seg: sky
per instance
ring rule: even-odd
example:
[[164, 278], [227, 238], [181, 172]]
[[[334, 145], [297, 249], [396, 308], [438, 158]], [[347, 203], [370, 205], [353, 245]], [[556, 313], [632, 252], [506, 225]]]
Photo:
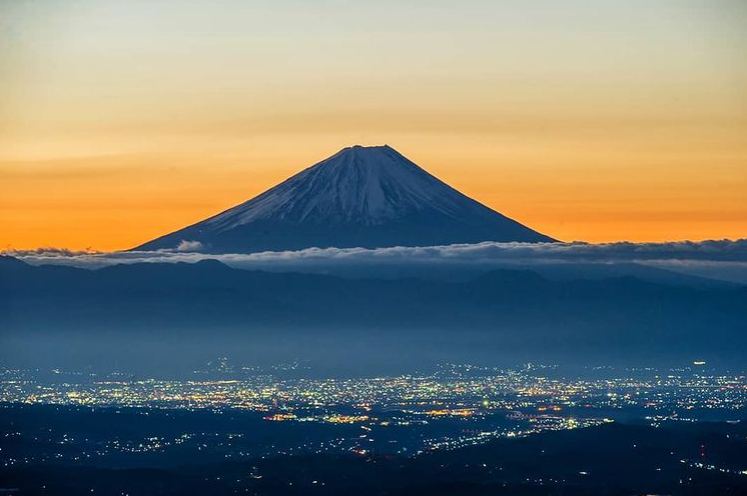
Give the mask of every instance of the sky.
[[387, 144], [469, 196], [541, 232], [565, 241], [672, 241], [747, 237], [747, 3], [742, 0], [518, 0], [412, 1], [184, 0], [176, 1], [0, 0], [0, 248], [59, 247], [104, 250], [129, 248], [240, 203], [346, 146]]

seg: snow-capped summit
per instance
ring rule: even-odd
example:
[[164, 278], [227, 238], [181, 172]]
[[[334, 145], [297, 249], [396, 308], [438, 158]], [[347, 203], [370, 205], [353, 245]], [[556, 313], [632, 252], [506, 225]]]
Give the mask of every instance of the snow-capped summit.
[[433, 176], [387, 145], [370, 147], [356, 145], [344, 149], [248, 201], [198, 223], [141, 245], [135, 250], [192, 249], [216, 253], [292, 250], [314, 247], [357, 247], [420, 246], [489, 241], [514, 241], [537, 242], [553, 240], [514, 221], [471, 199]]

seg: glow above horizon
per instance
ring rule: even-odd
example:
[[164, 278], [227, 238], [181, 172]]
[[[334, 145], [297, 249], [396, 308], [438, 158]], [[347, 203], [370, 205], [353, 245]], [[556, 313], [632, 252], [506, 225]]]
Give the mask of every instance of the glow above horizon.
[[747, 236], [747, 7], [743, 2], [678, 0], [587, 2], [427, 2], [316, 2], [162, 1], [100, 2], [74, 0], [55, 2], [6, 2], [0, 8], [0, 246], [124, 249], [200, 220], [243, 201], [348, 145], [387, 143], [447, 183], [504, 214], [558, 239], [591, 241], [738, 238]]

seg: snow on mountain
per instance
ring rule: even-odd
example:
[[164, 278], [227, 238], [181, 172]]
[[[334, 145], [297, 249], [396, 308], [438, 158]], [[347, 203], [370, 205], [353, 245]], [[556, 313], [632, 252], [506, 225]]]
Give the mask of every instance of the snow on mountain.
[[139, 246], [135, 250], [178, 249], [186, 245], [200, 246], [202, 251], [246, 253], [270, 250], [275, 251], [319, 247], [353, 247], [418, 246], [486, 241], [513, 241], [540, 242], [553, 240], [514, 221], [471, 199], [428, 173], [387, 145], [375, 147], [354, 146], [346, 148], [250, 200], [203, 221]]

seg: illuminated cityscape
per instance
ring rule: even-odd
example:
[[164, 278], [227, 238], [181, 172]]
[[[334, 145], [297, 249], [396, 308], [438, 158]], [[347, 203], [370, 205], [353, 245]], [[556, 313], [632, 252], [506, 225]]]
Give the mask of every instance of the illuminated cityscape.
[[[4, 369], [0, 386], [2, 409], [49, 407], [143, 415], [173, 415], [179, 412], [201, 412], [212, 415], [241, 415], [255, 429], [269, 429], [275, 424], [296, 425], [298, 432], [287, 439], [253, 440], [250, 431], [183, 429], [170, 435], [126, 439], [113, 435], [82, 451], [62, 449], [58, 452], [43, 451], [20, 458], [6, 449], [0, 455], [4, 467], [50, 460], [73, 462], [117, 454], [162, 453], [189, 445], [199, 450], [217, 448], [225, 460], [275, 455], [325, 453], [417, 455], [426, 451], [455, 449], [480, 444], [499, 438], [518, 438], [547, 431], [578, 429], [635, 418], [655, 428], [665, 422], [737, 421], [747, 405], [747, 375], [719, 373], [700, 365], [673, 370], [637, 369], [617, 371], [607, 368], [585, 369], [584, 373], [566, 377], [554, 366], [526, 365], [512, 370], [462, 365], [443, 365], [430, 374], [344, 379], [297, 377], [297, 365], [273, 367], [269, 372], [254, 367], [233, 368], [225, 358], [212, 363], [210, 370], [194, 372], [191, 380], [123, 379], [121, 374], [81, 374], [54, 370], [43, 380], [38, 372]], [[47, 441], [64, 449], [79, 442], [73, 433], [49, 430]], [[6, 427], [5, 438], [28, 435]], [[315, 431], [313, 436], [301, 434], [304, 430]]]
[[[740, 374], [722, 374], [690, 368], [661, 371], [654, 369], [635, 369], [624, 372], [629, 376], [588, 379], [559, 377], [554, 368], [528, 365], [518, 369], [497, 369], [464, 365], [448, 365], [429, 375], [406, 375], [386, 377], [333, 379], [287, 378], [266, 374], [230, 379], [173, 380], [150, 379], [112, 380], [111, 375], [93, 374], [77, 377], [54, 370], [63, 380], [51, 382], [35, 379], [30, 371], [4, 369], [0, 383], [0, 401], [6, 403], [45, 404], [109, 407], [178, 408], [234, 408], [260, 412], [292, 412], [348, 406], [367, 412], [375, 407], [430, 417], [446, 416], [467, 417], [496, 410], [536, 409], [541, 412], [556, 413], [569, 408], [597, 410], [604, 409], [641, 408], [652, 411], [706, 409], [741, 410], [747, 401], [747, 376]], [[290, 420], [304, 420], [297, 416]]]

